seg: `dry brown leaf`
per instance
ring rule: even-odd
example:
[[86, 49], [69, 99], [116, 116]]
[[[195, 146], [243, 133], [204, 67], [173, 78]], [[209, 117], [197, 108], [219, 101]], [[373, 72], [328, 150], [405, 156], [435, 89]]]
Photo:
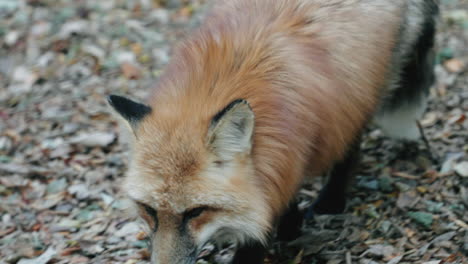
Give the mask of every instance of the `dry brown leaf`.
[[455, 58], [445, 61], [444, 65], [447, 70], [452, 73], [458, 73], [462, 71], [464, 67], [464, 63], [460, 59]]
[[420, 124], [424, 127], [428, 127], [433, 126], [437, 122], [439, 118], [438, 117], [438, 113], [434, 112], [427, 112], [424, 117], [420, 122]]
[[132, 80], [141, 78], [141, 69], [134, 64], [129, 62], [123, 62], [121, 65], [121, 70], [125, 78]]

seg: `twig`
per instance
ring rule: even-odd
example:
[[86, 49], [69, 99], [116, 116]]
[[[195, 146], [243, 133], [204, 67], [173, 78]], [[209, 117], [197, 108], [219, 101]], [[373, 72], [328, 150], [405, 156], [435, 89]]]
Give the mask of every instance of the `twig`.
[[352, 264], [352, 260], [351, 262], [352, 258], [351, 254], [348, 250], [346, 253], [346, 264]]
[[395, 176], [403, 178], [412, 180], [416, 180], [420, 179], [420, 177], [408, 174], [409, 173], [401, 172], [393, 172], [392, 175]]
[[420, 120], [416, 120], [416, 124], [420, 133], [422, 139], [428, 151], [433, 162], [437, 163], [438, 162], [438, 158], [433, 151], [429, 141], [428, 140], [424, 132], [424, 129], [419, 121]]
[[315, 198], [317, 197], [317, 193], [315, 192], [310, 191], [308, 190], [302, 189], [299, 191], [302, 195], [303, 194], [310, 197]]

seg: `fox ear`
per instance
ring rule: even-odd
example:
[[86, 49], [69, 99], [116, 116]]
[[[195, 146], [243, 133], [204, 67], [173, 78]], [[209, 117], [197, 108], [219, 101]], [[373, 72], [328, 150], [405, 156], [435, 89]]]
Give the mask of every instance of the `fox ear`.
[[107, 97], [108, 103], [112, 106], [114, 110], [118, 113], [129, 123], [132, 128], [135, 128], [139, 122], [147, 115], [153, 110], [149, 106], [136, 102], [124, 97], [115, 95], [111, 95]]
[[231, 160], [236, 153], [245, 153], [250, 152], [252, 145], [252, 138], [254, 130], [254, 113], [246, 100], [239, 99], [232, 102], [221, 111], [213, 117], [208, 132], [208, 140], [209, 148], [218, 156], [223, 160]]

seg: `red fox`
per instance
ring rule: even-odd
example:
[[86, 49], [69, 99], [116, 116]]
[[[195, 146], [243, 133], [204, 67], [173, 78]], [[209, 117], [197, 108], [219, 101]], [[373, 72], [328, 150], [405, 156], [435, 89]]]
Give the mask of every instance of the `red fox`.
[[418, 137], [415, 121], [424, 111], [426, 94], [433, 81], [433, 48], [437, 2], [432, 0], [218, 0], [199, 28], [177, 47], [172, 58], [145, 104], [115, 95], [109, 97], [110, 104], [127, 122], [133, 132], [133, 153], [123, 188], [139, 209], [139, 213], [150, 228], [152, 263], [165, 264], [195, 263], [211, 252], [221, 252], [216, 261], [220, 263], [262, 263], [261, 245], [265, 245], [279, 218], [284, 214], [304, 180], [331, 171], [330, 177], [313, 208], [315, 213], [339, 213], [345, 209], [345, 193], [359, 146], [359, 139], [364, 127], [376, 116], [385, 132], [394, 137], [414, 139]]

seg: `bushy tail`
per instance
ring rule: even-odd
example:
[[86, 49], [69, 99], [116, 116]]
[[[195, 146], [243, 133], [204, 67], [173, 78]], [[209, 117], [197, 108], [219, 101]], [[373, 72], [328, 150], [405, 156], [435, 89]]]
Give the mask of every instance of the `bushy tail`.
[[[393, 81], [391, 89], [391, 94], [385, 101], [382, 107], [376, 117], [376, 122], [388, 136], [400, 139], [417, 140], [420, 136], [419, 130], [416, 122], [423, 114], [427, 105], [427, 94], [434, 81], [434, 66], [435, 54], [433, 48], [436, 29], [436, 16], [438, 13], [438, 7], [435, 1], [429, 0], [411, 0], [407, 21], [404, 26], [411, 27], [411, 23], [415, 16], [422, 16], [420, 25], [416, 27], [417, 31], [410, 29], [406, 30], [402, 36], [400, 42], [406, 42], [408, 37], [405, 34], [419, 34], [413, 43], [406, 43], [399, 48], [407, 47], [408, 51], [397, 51], [397, 55], [408, 54], [408, 58], [399, 58], [396, 66], [398, 68], [392, 77]], [[418, 8], [417, 12], [412, 13], [411, 9], [415, 9]]]

